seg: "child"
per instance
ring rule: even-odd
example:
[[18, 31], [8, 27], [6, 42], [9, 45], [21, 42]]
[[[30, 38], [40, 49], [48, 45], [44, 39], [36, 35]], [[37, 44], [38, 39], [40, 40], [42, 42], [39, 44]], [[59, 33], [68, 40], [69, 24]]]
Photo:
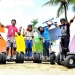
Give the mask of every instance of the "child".
[[65, 54], [65, 57], [68, 51], [69, 53], [68, 45], [69, 47], [70, 35], [70, 26], [74, 19], [75, 19], [75, 15], [70, 21], [71, 22], [66, 23], [66, 20], [64, 18], [60, 19], [61, 25], [56, 24], [51, 20], [49, 21], [57, 27], [61, 28], [61, 31], [62, 35], [61, 40], [62, 44], [61, 45], [63, 48], [64, 49], [66, 50], [62, 50], [62, 54]]
[[15, 32], [19, 34], [17, 27], [15, 26], [16, 24], [16, 20], [14, 19], [12, 19], [11, 22], [12, 25], [8, 25], [6, 26], [2, 25], [1, 27], [7, 28], [8, 30], [7, 36], [6, 49], [7, 59], [11, 58], [7, 55], [9, 55], [9, 50], [11, 46], [11, 43], [10, 42], [13, 37], [13, 47], [14, 51], [12, 51], [12, 58], [15, 59], [17, 57], [15, 56], [16, 50], [16, 43], [14, 38]]
[[26, 57], [29, 57], [31, 60], [32, 56], [32, 51], [33, 41], [34, 35], [33, 34], [32, 25], [28, 25], [27, 29], [24, 33], [23, 31], [23, 34], [25, 37], [26, 51]]
[[41, 26], [37, 29], [41, 32], [40, 33], [42, 36], [41, 43], [43, 40], [43, 46], [45, 53], [44, 51], [44, 56], [47, 56], [48, 59], [49, 55], [49, 52], [50, 40], [48, 29], [50, 26], [46, 21], [47, 26], [45, 27], [41, 27]]

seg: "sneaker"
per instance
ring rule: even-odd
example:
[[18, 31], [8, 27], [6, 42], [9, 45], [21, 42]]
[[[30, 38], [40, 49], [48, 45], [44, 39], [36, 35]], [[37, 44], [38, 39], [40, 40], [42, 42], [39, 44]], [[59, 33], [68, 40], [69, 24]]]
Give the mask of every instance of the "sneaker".
[[16, 55], [13, 55], [12, 59], [16, 59]]
[[27, 59], [28, 59], [28, 55], [27, 57], [24, 58]]
[[44, 56], [42, 56], [42, 59], [45, 60], [47, 58]]
[[49, 58], [50, 57], [46, 56], [46, 59], [49, 60]]
[[32, 59], [32, 57], [29, 57], [29, 59]]
[[10, 59], [10, 56], [7, 56], [7, 59]]

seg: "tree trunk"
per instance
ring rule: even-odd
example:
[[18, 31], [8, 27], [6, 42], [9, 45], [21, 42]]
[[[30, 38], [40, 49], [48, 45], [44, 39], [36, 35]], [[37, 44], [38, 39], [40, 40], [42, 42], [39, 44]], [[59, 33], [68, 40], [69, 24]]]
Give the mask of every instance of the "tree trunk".
[[68, 22], [67, 15], [67, 11], [66, 4], [64, 4], [65, 16], [66, 22]]

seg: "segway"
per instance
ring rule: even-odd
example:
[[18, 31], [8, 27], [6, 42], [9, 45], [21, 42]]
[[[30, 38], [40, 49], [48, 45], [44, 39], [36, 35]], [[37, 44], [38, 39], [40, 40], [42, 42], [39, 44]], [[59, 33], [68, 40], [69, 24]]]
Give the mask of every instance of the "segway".
[[10, 37], [12, 38], [8, 41], [11, 43], [10, 50], [11, 48], [11, 53], [9, 54], [11, 54], [9, 59], [7, 59], [6, 58], [7, 62], [14, 62], [15, 60], [16, 63], [20, 63], [21, 55], [22, 54], [19, 54], [16, 50], [16, 59], [11, 58], [14, 56], [12, 55], [13, 45], [14, 37]]
[[[60, 46], [60, 51], [56, 58], [56, 61], [58, 65], [63, 65], [69, 68], [74, 68], [75, 66], [75, 53], [73, 52], [69, 52], [65, 53], [67, 49], [68, 48], [64, 48], [62, 45], [62, 41], [61, 40], [60, 44], [59, 48]], [[61, 37], [60, 35], [59, 37]], [[64, 50], [64, 54], [63, 52]], [[62, 52], [62, 50], [63, 50], [63, 51]]]
[[47, 55], [46, 43], [45, 42], [45, 47], [43, 48], [43, 52], [39, 51], [39, 52], [34, 54], [34, 58], [33, 62], [36, 63], [47, 62], [51, 62], [49, 63], [53, 65], [54, 63], [55, 65], [55, 62], [56, 56], [54, 51], [50, 52], [49, 57]]
[[[17, 52], [20, 56], [20, 62], [18, 63], [24, 63], [24, 53], [25, 47], [23, 35], [22, 36], [19, 32], [18, 34], [15, 34], [15, 38], [17, 49], [16, 50]], [[17, 58], [18, 58], [18, 57], [17, 56]]]
[[[0, 52], [2, 53], [0, 54], [0, 64], [6, 64], [6, 53], [5, 50], [3, 49]], [[5, 42], [2, 36], [1, 36], [1, 34], [0, 34], [0, 41], [2, 45], [0, 45], [2, 49], [5, 46]], [[3, 45], [4, 44], [4, 46]], [[4, 42], [4, 43], [3, 42]]]
[[6, 52], [2, 52], [0, 55], [0, 64], [6, 64]]

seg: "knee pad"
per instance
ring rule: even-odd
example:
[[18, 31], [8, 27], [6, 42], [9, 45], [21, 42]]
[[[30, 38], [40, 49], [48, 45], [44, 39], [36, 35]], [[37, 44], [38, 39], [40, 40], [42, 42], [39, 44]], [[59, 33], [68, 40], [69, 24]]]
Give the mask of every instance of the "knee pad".
[[9, 51], [9, 47], [7, 47], [6, 50]]
[[16, 51], [16, 47], [14, 47], [14, 51]]

